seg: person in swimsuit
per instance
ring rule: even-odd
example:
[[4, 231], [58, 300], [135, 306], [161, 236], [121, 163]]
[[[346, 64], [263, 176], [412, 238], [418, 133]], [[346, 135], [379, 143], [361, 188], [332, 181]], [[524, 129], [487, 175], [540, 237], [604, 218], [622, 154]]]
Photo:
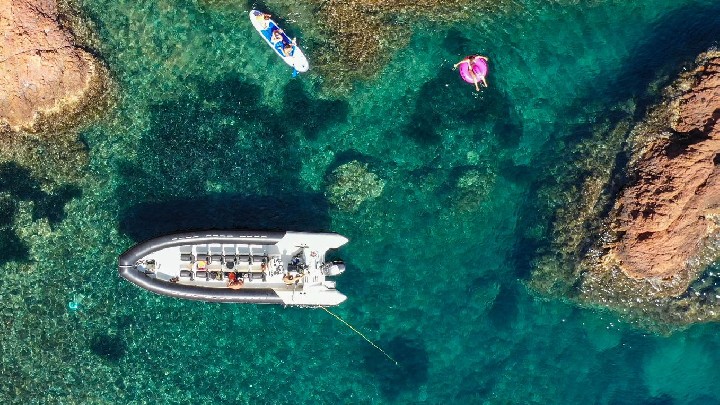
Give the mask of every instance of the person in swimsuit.
[[256, 15], [256, 17], [261, 23], [264, 30], [265, 29], [269, 28], [272, 16], [270, 14], [263, 13]]
[[286, 43], [284, 44], [282, 52], [284, 56], [289, 57], [291, 57], [294, 53], [295, 48], [294, 41], [292, 42], [294, 43]]
[[227, 284], [228, 288], [233, 289], [240, 289], [244, 284], [243, 280], [237, 278], [236, 274], [231, 272], [232, 273], [228, 273], [228, 282]]
[[261, 33], [267, 38], [271, 37], [274, 32], [279, 29], [271, 19], [271, 14], [263, 14], [256, 15], [256, 17], [260, 22], [261, 29]]
[[270, 40], [273, 45], [278, 53], [282, 56], [288, 57], [293, 55], [295, 46], [295, 39], [293, 39], [291, 43], [286, 42], [287, 37], [283, 36], [283, 31], [278, 28], [273, 31]]
[[277, 27], [274, 31], [273, 29], [270, 39], [271, 43], [276, 44], [283, 41], [282, 30], [278, 28]]
[[479, 55], [473, 55], [465, 58], [459, 62], [453, 65], [453, 69], [457, 68], [464, 63], [468, 63], [468, 74], [473, 81], [477, 92], [479, 89], [478, 82], [482, 82], [484, 87], [488, 87], [486, 79], [484, 76], [477, 77], [472, 67], [480, 60], [488, 61], [487, 57]]

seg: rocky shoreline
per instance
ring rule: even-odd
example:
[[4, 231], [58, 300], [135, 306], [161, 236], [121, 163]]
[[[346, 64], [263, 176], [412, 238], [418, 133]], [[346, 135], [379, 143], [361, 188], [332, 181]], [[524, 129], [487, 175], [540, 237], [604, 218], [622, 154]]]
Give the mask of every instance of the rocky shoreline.
[[83, 126], [108, 110], [112, 101], [112, 83], [108, 69], [85, 43], [92, 43], [95, 38], [76, 7], [64, 0], [12, 0], [0, 4], [0, 24], [4, 42], [0, 54], [0, 161], [11, 161], [27, 168], [50, 189], [82, 178], [88, 159], [87, 147], [78, 138], [78, 132]]
[[706, 53], [699, 58], [695, 69], [683, 75], [670, 87], [671, 97], [654, 111], [649, 118], [652, 125], [644, 123], [636, 128], [636, 138], [642, 144], [635, 153], [629, 172], [633, 180], [618, 196], [612, 214], [612, 230], [618, 237], [618, 241], [610, 244], [606, 260], [614, 263], [628, 276], [635, 279], [649, 279], [672, 296], [682, 292], [697, 275], [698, 269], [689, 263], [701, 255], [701, 250], [708, 238], [717, 233], [720, 208], [720, 125], [717, 121], [720, 116], [720, 53]]
[[[715, 287], [714, 273], [707, 268], [720, 257], [720, 96], [720, 51], [709, 51], [698, 56], [693, 65], [662, 91], [662, 100], [648, 111], [641, 121], [634, 123], [628, 118], [613, 127], [597, 130], [605, 135], [577, 146], [575, 153], [588, 158], [577, 163], [590, 175], [582, 177], [581, 183], [564, 197], [567, 201], [559, 206], [553, 228], [553, 247], [538, 258], [530, 284], [543, 293], [568, 297], [579, 303], [605, 306], [626, 314], [629, 319], [654, 329], [658, 328], [657, 320], [666, 325], [683, 325], [701, 321], [720, 320], [720, 289]], [[617, 159], [617, 151], [628, 156], [627, 164]], [[627, 115], [634, 115], [630, 106]]]
[[72, 33], [61, 22], [61, 17], [56, 0], [13, 0], [0, 4], [0, 23], [4, 38], [4, 45], [0, 50], [0, 124], [5, 132], [41, 132], [57, 126], [51, 122], [56, 120], [58, 125], [64, 126], [69, 122], [78, 120], [86, 109], [91, 108], [107, 87], [107, 74], [101, 62], [83, 48], [77, 45]]

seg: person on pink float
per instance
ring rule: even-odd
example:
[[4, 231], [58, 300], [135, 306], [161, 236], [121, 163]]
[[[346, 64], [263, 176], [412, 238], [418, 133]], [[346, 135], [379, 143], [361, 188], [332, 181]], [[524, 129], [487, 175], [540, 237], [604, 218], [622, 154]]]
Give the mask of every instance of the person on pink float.
[[480, 91], [478, 83], [482, 83], [484, 87], [488, 87], [486, 77], [488, 69], [487, 63], [488, 59], [487, 57], [479, 55], [473, 55], [465, 58], [453, 66], [454, 70], [459, 67], [461, 77], [467, 82], [475, 85], [476, 91]]

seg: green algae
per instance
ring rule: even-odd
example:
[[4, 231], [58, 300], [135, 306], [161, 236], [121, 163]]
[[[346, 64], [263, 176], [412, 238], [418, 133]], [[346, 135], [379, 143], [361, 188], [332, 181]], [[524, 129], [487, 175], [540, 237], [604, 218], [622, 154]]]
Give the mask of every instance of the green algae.
[[356, 211], [362, 203], [367, 200], [376, 198], [381, 195], [385, 182], [368, 169], [368, 165], [356, 161], [352, 161], [336, 168], [332, 173], [330, 177], [327, 192], [330, 203], [343, 210], [350, 211]]
[[494, 174], [476, 169], [469, 169], [457, 178], [456, 194], [449, 199], [453, 202], [457, 210], [464, 211], [476, 209], [488, 196], [491, 191], [495, 178]]

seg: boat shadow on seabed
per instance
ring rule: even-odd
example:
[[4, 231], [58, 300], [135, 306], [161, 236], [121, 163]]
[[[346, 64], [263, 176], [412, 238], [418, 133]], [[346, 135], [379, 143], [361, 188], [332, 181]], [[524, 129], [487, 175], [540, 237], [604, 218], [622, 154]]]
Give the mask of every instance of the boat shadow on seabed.
[[225, 194], [221, 193], [193, 198], [176, 199], [159, 202], [140, 203], [129, 207], [121, 213], [119, 231], [138, 242], [181, 230], [188, 231], [215, 229], [251, 229], [267, 231], [289, 230], [316, 231], [328, 231], [330, 224], [327, 199], [320, 193], [295, 193], [291, 195], [271, 196], [250, 196], [238, 194]]

